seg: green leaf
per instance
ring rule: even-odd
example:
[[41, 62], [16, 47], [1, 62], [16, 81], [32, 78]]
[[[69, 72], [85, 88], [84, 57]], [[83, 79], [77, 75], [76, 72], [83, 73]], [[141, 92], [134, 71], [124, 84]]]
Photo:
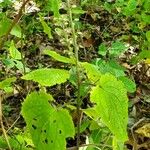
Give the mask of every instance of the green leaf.
[[107, 50], [107, 48], [105, 44], [103, 43], [99, 46], [98, 53], [99, 54], [103, 56], [106, 56]]
[[120, 79], [123, 83], [128, 92], [132, 93], [136, 91], [136, 86], [135, 82], [134, 82], [130, 79], [124, 76], [120, 77], [119, 76], [119, 81]]
[[9, 29], [11, 24], [11, 20], [5, 17], [0, 21], [0, 37], [4, 35], [8, 32]]
[[87, 11], [82, 10], [82, 8], [80, 7], [74, 7], [76, 8], [72, 8], [71, 11], [73, 14], [83, 14]]
[[11, 87], [11, 83], [16, 81], [16, 77], [10, 77], [12, 78], [8, 78], [0, 82], [0, 89], [5, 90], [7, 93], [8, 89], [9, 91]]
[[11, 33], [10, 31], [11, 35], [13, 35], [19, 38], [23, 37], [22, 36], [21, 29], [19, 25], [15, 25], [11, 31]]
[[21, 58], [21, 53], [17, 50], [13, 41], [12, 40], [9, 48], [10, 55], [13, 59], [17, 59], [20, 60]]
[[125, 70], [119, 63], [114, 60], [110, 60], [106, 62], [106, 61], [100, 59], [99, 61], [98, 59], [96, 63], [99, 68], [100, 72], [103, 74], [107, 73], [111, 73], [111, 74], [116, 76], [117, 77], [126, 75], [125, 74], [124, 72]]
[[145, 11], [149, 12], [150, 10], [150, 1], [145, 0], [144, 3], [144, 7]]
[[113, 147], [113, 150], [124, 150], [124, 142], [117, 140], [116, 137], [113, 137], [113, 145], [112, 143]]
[[150, 58], [150, 51], [148, 50], [142, 50], [139, 54], [140, 59], [143, 59]]
[[59, 12], [61, 1], [59, 0], [51, 0], [49, 1], [50, 5], [50, 9], [54, 12], [54, 17], [59, 17], [60, 16]]
[[126, 46], [124, 45], [125, 44], [119, 41], [115, 41], [114, 43], [113, 41], [111, 48], [109, 48], [109, 51], [110, 55], [115, 56], [119, 56], [119, 55], [127, 50]]
[[150, 24], [150, 15], [148, 15], [144, 13], [141, 14], [142, 19], [145, 23]]
[[54, 51], [50, 50], [44, 50], [44, 52], [43, 53], [52, 57], [56, 60], [61, 62], [66, 63], [75, 64], [75, 61], [74, 60], [67, 57], [62, 56]]
[[150, 30], [146, 32], [146, 37], [149, 42], [150, 42]]
[[42, 17], [41, 15], [40, 17], [40, 21], [43, 27], [44, 31], [44, 33], [46, 33], [48, 35], [49, 39], [52, 39], [51, 29], [47, 24]]
[[82, 63], [81, 64], [86, 71], [88, 77], [90, 81], [94, 83], [99, 81], [99, 80], [101, 76], [101, 72], [99, 71], [97, 66], [86, 62]]
[[69, 71], [61, 69], [57, 69], [51, 68], [52, 69], [44, 68], [42, 69], [38, 69], [31, 72], [23, 76], [22, 79], [28, 80], [32, 80], [36, 82], [37, 82], [43, 86], [52, 86], [58, 84], [60, 84], [66, 82], [69, 77]]
[[91, 101], [96, 103], [95, 109], [103, 121], [108, 127], [116, 137], [118, 140], [123, 141], [123, 142], [127, 140], [127, 132], [128, 112], [128, 103], [127, 92], [125, 88], [124, 89], [124, 84], [120, 81], [117, 80], [114, 76], [110, 74], [106, 74], [101, 76], [100, 81], [98, 85], [92, 89], [90, 97]]
[[135, 0], [129, 0], [127, 5], [128, 6], [123, 9], [123, 14], [127, 16], [134, 15], [136, 13], [137, 1]]
[[34, 92], [27, 96], [22, 106], [22, 114], [25, 119], [27, 126], [32, 137], [33, 142], [37, 150], [65, 150], [66, 148], [66, 143], [65, 139], [68, 137], [73, 137], [75, 133], [74, 127], [71, 116], [69, 114], [67, 110], [58, 108], [59, 109], [52, 107], [49, 103], [49, 98], [50, 98], [48, 94], [42, 92], [36, 93], [38, 92]]

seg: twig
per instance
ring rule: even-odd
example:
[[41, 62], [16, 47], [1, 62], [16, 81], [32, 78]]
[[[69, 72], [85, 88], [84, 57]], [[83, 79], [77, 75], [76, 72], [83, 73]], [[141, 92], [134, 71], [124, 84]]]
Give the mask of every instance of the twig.
[[11, 130], [20, 118], [20, 114], [11, 126], [10, 126], [6, 132], [7, 133]]
[[2, 115], [2, 105], [3, 95], [3, 91], [0, 91], [0, 123], [4, 137], [7, 143], [9, 150], [13, 150], [12, 149], [9, 142], [5, 129], [3, 124]]

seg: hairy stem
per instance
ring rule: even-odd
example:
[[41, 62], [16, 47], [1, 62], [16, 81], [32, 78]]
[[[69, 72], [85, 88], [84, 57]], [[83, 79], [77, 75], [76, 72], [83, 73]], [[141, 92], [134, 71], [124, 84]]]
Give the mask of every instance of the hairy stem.
[[80, 78], [79, 65], [78, 50], [79, 48], [77, 44], [76, 34], [75, 31], [74, 24], [73, 22], [71, 9], [70, 2], [71, 1], [67, 0], [68, 10], [69, 18], [72, 31], [73, 44], [75, 56], [76, 64], [76, 69], [77, 85], [77, 114], [78, 118], [77, 123], [77, 150], [79, 150], [80, 140], [80, 107], [81, 103], [80, 96]]

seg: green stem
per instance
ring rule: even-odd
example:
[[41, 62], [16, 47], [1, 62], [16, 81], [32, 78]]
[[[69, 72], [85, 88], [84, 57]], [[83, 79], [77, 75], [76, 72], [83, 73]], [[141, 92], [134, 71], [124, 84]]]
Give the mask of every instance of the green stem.
[[73, 21], [72, 16], [71, 8], [70, 3], [70, 2], [71, 1], [67, 0], [68, 10], [69, 18], [72, 31], [73, 43], [74, 50], [76, 63], [76, 69], [77, 85], [77, 113], [78, 117], [77, 128], [77, 150], [79, 150], [80, 142], [80, 106], [81, 102], [80, 97], [80, 78], [79, 65], [78, 50], [79, 49], [77, 43], [76, 35]]

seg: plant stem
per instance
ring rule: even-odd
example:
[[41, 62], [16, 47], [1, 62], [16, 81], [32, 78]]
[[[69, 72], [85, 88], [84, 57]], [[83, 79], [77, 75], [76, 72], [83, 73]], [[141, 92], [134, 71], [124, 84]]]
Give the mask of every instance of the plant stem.
[[9, 150], [13, 150], [12, 149], [9, 142], [5, 129], [3, 124], [2, 115], [2, 103], [3, 97], [3, 93], [4, 92], [0, 91], [0, 123], [4, 137], [7, 143]]
[[[21, 59], [23, 66], [23, 72], [24, 76], [26, 73], [25, 60], [24, 56], [23, 55], [23, 46], [24, 42], [23, 38], [24, 28], [24, 21], [23, 23], [21, 33]], [[23, 12], [25, 12], [25, 6], [22, 11]], [[23, 3], [25, 3], [25, 0], [23, 0]]]
[[77, 150], [79, 150], [80, 140], [80, 107], [81, 103], [80, 96], [80, 78], [79, 65], [78, 50], [79, 48], [77, 44], [76, 34], [75, 31], [74, 24], [73, 22], [71, 9], [70, 2], [71, 1], [67, 0], [68, 10], [69, 18], [72, 31], [73, 43], [74, 50], [76, 63], [76, 69], [77, 85], [77, 114], [78, 118], [77, 125]]

